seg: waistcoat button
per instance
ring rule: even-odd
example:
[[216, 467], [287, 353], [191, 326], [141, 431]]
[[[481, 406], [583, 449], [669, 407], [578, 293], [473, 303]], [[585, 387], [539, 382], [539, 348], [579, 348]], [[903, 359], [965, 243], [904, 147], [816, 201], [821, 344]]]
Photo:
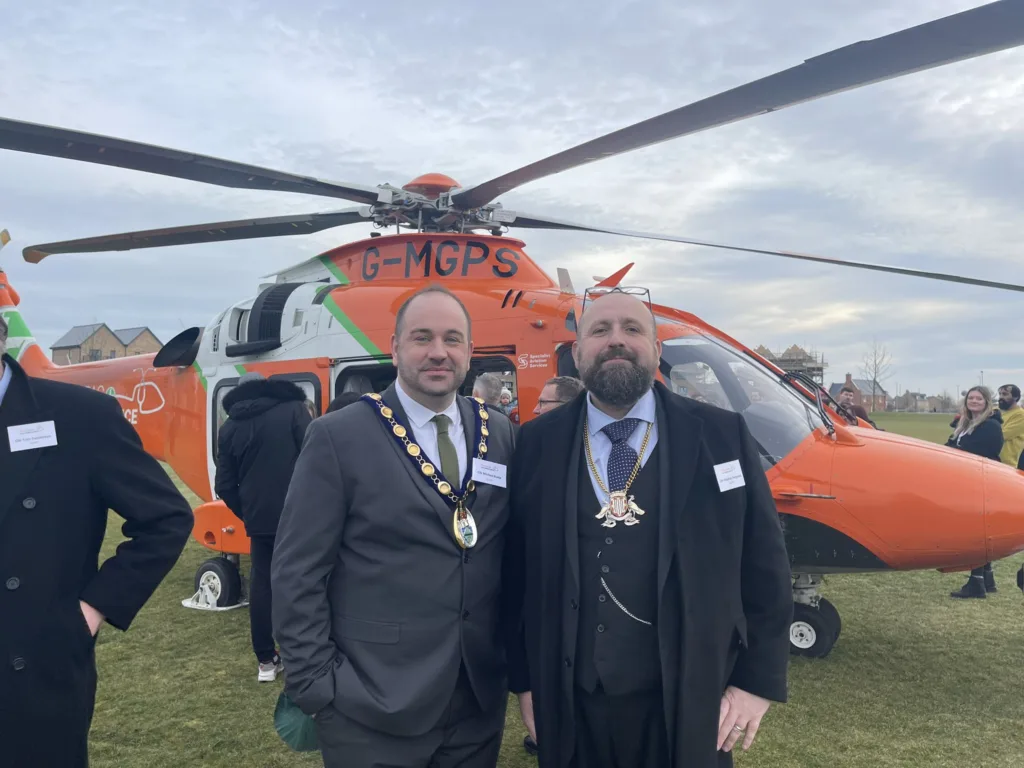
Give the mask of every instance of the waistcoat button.
[[23, 500], [22, 505], [25, 509], [31, 509], [35, 508], [36, 504], [36, 500], [32, 497], [28, 497]]
[[11, 591], [18, 589], [20, 585], [20, 579], [16, 577], [10, 577], [6, 582], [6, 588]]

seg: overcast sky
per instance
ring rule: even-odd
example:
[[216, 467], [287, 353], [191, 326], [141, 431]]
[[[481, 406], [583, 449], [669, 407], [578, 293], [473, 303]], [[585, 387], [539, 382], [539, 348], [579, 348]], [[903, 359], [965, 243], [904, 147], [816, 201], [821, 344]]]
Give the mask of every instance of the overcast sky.
[[[514, 4], [294, 2], [139, 2], [37, 0], [5, 7], [0, 52], [0, 116], [123, 137], [329, 179], [399, 186], [424, 171], [447, 172], [466, 187], [590, 138], [780, 70], [827, 51], [979, 5], [981, 0], [730, 0]], [[703, 240], [785, 249], [1022, 283], [1019, 201], [1024, 200], [1024, 48], [882, 83], [589, 165], [524, 187], [502, 199], [504, 206], [599, 225], [676, 233]], [[1024, 382], [1023, 294], [767, 257], [590, 235], [528, 232], [527, 251], [549, 273], [566, 266], [579, 289], [630, 261], [637, 262], [628, 281], [650, 285], [655, 301], [691, 311], [750, 345], [780, 350], [796, 342], [825, 354], [827, 382], [856, 375], [874, 338], [887, 346], [894, 360], [886, 388], [936, 393], [978, 383]], [[225, 306], [254, 292], [259, 277], [369, 232], [355, 227], [298, 238], [49, 258], [38, 266], [24, 263], [19, 250], [29, 244], [129, 230], [346, 207], [347, 202], [288, 194], [250, 193], [71, 161], [0, 151], [0, 222], [14, 237], [0, 261], [22, 296], [24, 317], [45, 347], [75, 324], [103, 321], [114, 328], [149, 325], [164, 342], [187, 325], [204, 325]]]

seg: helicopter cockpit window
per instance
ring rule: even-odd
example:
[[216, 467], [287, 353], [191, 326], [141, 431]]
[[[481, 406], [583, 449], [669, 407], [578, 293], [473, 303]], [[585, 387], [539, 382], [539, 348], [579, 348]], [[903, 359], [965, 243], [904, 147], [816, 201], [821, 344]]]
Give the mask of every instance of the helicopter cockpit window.
[[663, 341], [661, 371], [667, 384], [674, 392], [742, 415], [747, 426], [758, 445], [765, 468], [775, 464], [790, 452], [812, 432], [824, 425], [815, 409], [782, 383], [772, 373], [749, 361], [727, 346], [706, 336], [692, 335]]

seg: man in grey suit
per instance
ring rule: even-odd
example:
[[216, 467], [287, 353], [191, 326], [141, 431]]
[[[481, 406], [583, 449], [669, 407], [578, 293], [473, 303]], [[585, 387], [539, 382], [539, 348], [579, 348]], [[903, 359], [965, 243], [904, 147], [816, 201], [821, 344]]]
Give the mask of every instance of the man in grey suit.
[[314, 715], [325, 766], [355, 768], [374, 766], [491, 768], [497, 764], [507, 698], [505, 656], [498, 625], [498, 601], [508, 507], [505, 471], [515, 442], [511, 424], [499, 411], [456, 394], [467, 373], [473, 348], [470, 317], [463, 304], [447, 290], [432, 285], [409, 298], [398, 311], [391, 349], [399, 378], [380, 396], [374, 394], [312, 422], [296, 464], [279, 527], [273, 561], [274, 625], [286, 674], [286, 692], [304, 712]]

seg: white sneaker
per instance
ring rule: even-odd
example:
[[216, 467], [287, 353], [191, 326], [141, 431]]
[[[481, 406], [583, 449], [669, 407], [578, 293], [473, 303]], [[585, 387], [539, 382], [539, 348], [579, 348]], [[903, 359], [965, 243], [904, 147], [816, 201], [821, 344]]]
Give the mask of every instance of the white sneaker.
[[266, 663], [259, 663], [258, 682], [271, 682], [275, 680], [277, 676], [283, 669], [283, 665], [279, 657], [275, 657], [274, 661]]

